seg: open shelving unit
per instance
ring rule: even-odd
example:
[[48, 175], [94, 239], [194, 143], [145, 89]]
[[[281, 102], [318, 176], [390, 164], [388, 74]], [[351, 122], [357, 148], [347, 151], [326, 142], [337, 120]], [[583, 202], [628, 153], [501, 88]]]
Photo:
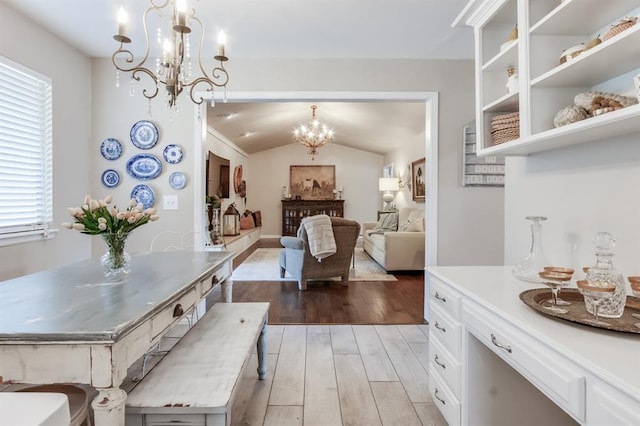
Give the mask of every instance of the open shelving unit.
[[[564, 49], [600, 37], [621, 19], [640, 15], [640, 0], [618, 0], [605, 2], [598, 0], [494, 0], [482, 2], [474, 13], [470, 13], [466, 23], [476, 28], [476, 95], [477, 155], [482, 156], [502, 156], [525, 155], [609, 138], [640, 131], [640, 108], [638, 104], [556, 128], [553, 123], [554, 115], [564, 107], [573, 105], [575, 96], [582, 92], [601, 91], [635, 97], [639, 95], [633, 84], [633, 76], [640, 72], [640, 58], [637, 53], [640, 42], [640, 22], [564, 63], [560, 61]], [[491, 132], [491, 120], [495, 115], [520, 112], [520, 138], [498, 145], [492, 145]], [[508, 66], [514, 66], [519, 76], [519, 86], [516, 92], [508, 93], [506, 86]], [[506, 38], [517, 25], [518, 39], [507, 44]]]

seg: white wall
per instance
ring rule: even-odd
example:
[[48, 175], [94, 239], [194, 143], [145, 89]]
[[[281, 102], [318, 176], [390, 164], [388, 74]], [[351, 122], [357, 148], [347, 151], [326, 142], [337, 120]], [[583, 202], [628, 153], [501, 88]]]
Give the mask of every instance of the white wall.
[[637, 184], [640, 180], [640, 133], [525, 157], [507, 159], [505, 204], [505, 264], [514, 265], [528, 254], [531, 240], [528, 221], [524, 217], [530, 215], [543, 215], [549, 217], [543, 226], [543, 250], [550, 263], [577, 268], [594, 265], [595, 261], [592, 239], [596, 232], [607, 231], [613, 233], [617, 240], [617, 254], [614, 258], [614, 265], [626, 275], [640, 275], [640, 192]]
[[[0, 54], [51, 78], [53, 85], [53, 227], [59, 227], [61, 222], [69, 221], [67, 207], [81, 204], [85, 194], [89, 192], [91, 185], [89, 178], [95, 156], [89, 150], [92, 120], [91, 113], [91, 62], [88, 58], [20, 14], [0, 2]], [[62, 228], [54, 239], [5, 247], [0, 247], [0, 280], [6, 279], [87, 258], [91, 255], [90, 245], [91, 237]]]
[[377, 210], [380, 206], [377, 199], [378, 189], [378, 179], [382, 166], [382, 155], [375, 154], [334, 144], [330, 144], [322, 148], [313, 162], [305, 147], [291, 144], [253, 154], [249, 158], [249, 167], [252, 179], [247, 180], [247, 207], [251, 210], [261, 210], [263, 223], [262, 236], [280, 236], [282, 231], [281, 196], [283, 186], [289, 186], [289, 165], [335, 165], [336, 187], [343, 186], [344, 216], [359, 222], [376, 220]]
[[[247, 153], [242, 150], [222, 135], [210, 127], [207, 129], [206, 142], [203, 146], [202, 158], [204, 159], [208, 151], [210, 151], [219, 156], [229, 160], [230, 176], [229, 198], [223, 199], [221, 205], [221, 213], [224, 213], [226, 209], [231, 203], [235, 203], [238, 210], [242, 215], [247, 208], [244, 201], [234, 190], [233, 178], [235, 167], [242, 166], [243, 171], [242, 175], [244, 181], [251, 182], [252, 169], [249, 165], [249, 157]], [[256, 206], [255, 211], [261, 208]]]
[[[130, 98], [127, 76], [121, 74], [121, 88], [115, 88], [115, 71], [109, 58], [88, 59], [23, 20], [2, 5], [3, 22], [1, 48], [26, 65], [37, 65], [37, 70], [54, 78], [54, 138], [56, 210], [55, 223], [66, 221], [66, 206], [78, 204], [86, 192], [98, 198], [111, 194], [120, 205], [128, 200], [133, 186], [139, 182], [128, 176], [125, 169], [126, 160], [139, 151], [129, 140], [129, 129], [137, 120], [152, 119], [160, 129], [160, 142], [150, 152], [160, 157], [165, 146], [170, 143], [180, 144], [185, 152], [182, 162], [176, 165], [166, 165], [160, 177], [147, 183], [154, 189], [161, 220], [135, 230], [128, 244], [129, 251], [147, 250], [152, 237], [163, 230], [186, 232], [194, 228], [194, 201], [199, 185], [194, 184], [194, 179], [200, 179], [199, 160], [194, 152], [194, 140], [203, 136], [205, 131], [197, 130], [195, 108], [183, 99], [179, 115], [170, 114], [158, 98], [151, 103], [152, 117], [148, 115], [149, 105], [139, 92]], [[301, 91], [439, 91], [440, 189], [439, 264], [479, 263], [473, 260], [482, 258], [481, 241], [473, 237], [461, 244], [456, 241], [461, 225], [480, 222], [490, 234], [501, 235], [502, 225], [470, 214], [476, 207], [475, 196], [459, 191], [460, 141], [462, 126], [473, 118], [473, 61], [371, 60], [266, 59], [262, 60], [233, 59], [227, 64], [231, 77], [230, 91], [296, 92]], [[88, 257], [88, 245], [93, 243], [93, 255], [100, 255], [104, 249], [100, 241], [76, 233], [62, 232], [53, 242], [33, 244], [28, 249], [16, 247], [3, 249], [4, 255], [16, 262], [2, 268], [16, 275]], [[366, 162], [372, 169], [372, 194], [357, 193], [368, 200], [358, 204], [372, 218], [380, 204], [376, 181], [383, 163], [379, 157]], [[248, 184], [248, 208], [270, 210], [258, 204], [260, 194], [264, 194], [257, 183], [260, 179], [253, 169], [256, 163], [250, 161], [245, 172]], [[124, 145], [124, 154], [119, 160], [107, 161], [99, 153], [100, 142], [107, 137], [117, 137]], [[114, 168], [121, 173], [121, 184], [113, 190], [106, 190], [99, 181], [104, 168]], [[188, 180], [186, 188], [180, 191], [169, 188], [168, 177], [172, 171], [184, 171]], [[163, 211], [162, 196], [166, 194], [178, 194], [180, 207], [178, 211]], [[343, 182], [348, 205], [352, 203], [351, 183]], [[274, 200], [279, 200], [281, 187], [286, 178], [277, 182]], [[26, 252], [36, 254], [38, 260], [27, 260]], [[55, 92], [62, 89], [64, 98]], [[278, 173], [288, 173], [288, 167]], [[364, 217], [364, 213], [354, 212], [358, 216]], [[489, 203], [498, 210], [497, 203]]]

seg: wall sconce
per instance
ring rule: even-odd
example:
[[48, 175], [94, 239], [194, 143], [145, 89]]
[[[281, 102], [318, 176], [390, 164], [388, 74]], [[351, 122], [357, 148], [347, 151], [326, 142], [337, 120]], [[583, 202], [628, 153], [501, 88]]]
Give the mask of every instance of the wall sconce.
[[379, 178], [379, 189], [383, 194], [382, 199], [383, 197], [384, 204], [383, 209], [386, 210], [392, 207], [391, 203], [392, 203], [395, 197], [393, 191], [397, 191], [400, 189], [399, 184], [399, 178]]

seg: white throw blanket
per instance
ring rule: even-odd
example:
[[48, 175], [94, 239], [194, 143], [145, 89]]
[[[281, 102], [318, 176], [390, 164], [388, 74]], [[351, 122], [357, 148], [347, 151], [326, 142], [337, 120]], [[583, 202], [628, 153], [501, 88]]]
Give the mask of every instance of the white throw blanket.
[[301, 224], [305, 229], [307, 233], [309, 246], [310, 254], [320, 261], [336, 253], [337, 249], [334, 236], [330, 217], [327, 215], [317, 215], [313, 216], [302, 218]]

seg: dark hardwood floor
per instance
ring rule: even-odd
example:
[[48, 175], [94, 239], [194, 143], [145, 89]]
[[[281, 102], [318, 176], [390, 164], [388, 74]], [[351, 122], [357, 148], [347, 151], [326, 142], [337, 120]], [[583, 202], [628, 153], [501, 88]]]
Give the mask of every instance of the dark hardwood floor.
[[[348, 287], [342, 287], [339, 282], [321, 281], [310, 283], [308, 291], [299, 291], [295, 281], [269, 282], [251, 281], [235, 281], [233, 285], [233, 302], [270, 302], [269, 324], [425, 324], [423, 318], [424, 288], [424, 273], [394, 274], [399, 281], [351, 282]], [[235, 259], [234, 269], [255, 250], [260, 247], [281, 247], [277, 239], [263, 239]]]

